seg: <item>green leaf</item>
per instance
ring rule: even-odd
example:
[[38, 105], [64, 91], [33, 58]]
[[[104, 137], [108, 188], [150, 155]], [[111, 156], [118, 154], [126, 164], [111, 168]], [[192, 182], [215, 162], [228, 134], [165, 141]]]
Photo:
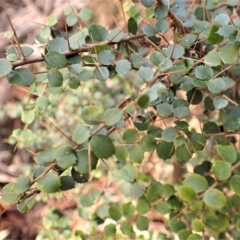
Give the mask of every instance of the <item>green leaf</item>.
[[141, 198], [139, 197], [143, 196], [144, 192], [144, 187], [138, 182], [134, 182], [131, 186], [130, 192], [131, 194], [130, 196], [133, 198]]
[[127, 220], [126, 220], [122, 222], [121, 221], [120, 228], [120, 229], [124, 235], [126, 235], [132, 237], [134, 236], [134, 232], [133, 230], [132, 223]]
[[160, 72], [164, 72], [167, 71], [167, 70], [172, 68], [173, 64], [173, 63], [169, 58], [165, 58], [158, 66], [158, 68]]
[[199, 79], [206, 80], [207, 78], [207, 80], [211, 78], [212, 76], [213, 78], [213, 71], [210, 67], [206, 66], [202, 66], [204, 65], [196, 67], [195, 72], [195, 76]]
[[219, 93], [225, 89], [225, 83], [223, 79], [221, 78], [214, 78], [216, 79], [209, 80], [207, 84], [209, 91], [213, 93], [217, 93], [215, 94]]
[[214, 122], [209, 121], [205, 123], [204, 122], [203, 131], [203, 132], [207, 134], [218, 133], [220, 132], [220, 130], [216, 123]]
[[14, 62], [20, 59], [19, 58], [16, 54], [9, 54], [8, 56], [7, 54], [6, 60], [9, 60], [10, 62]]
[[188, 107], [178, 107], [174, 109], [174, 115], [175, 117], [180, 118], [186, 117], [191, 114], [190, 113], [190, 112]]
[[91, 138], [90, 143], [91, 144], [91, 148], [94, 154], [99, 158], [106, 158], [106, 159], [112, 156], [115, 152], [115, 148], [112, 141], [108, 136], [102, 135], [98, 134], [100, 135], [95, 135]]
[[47, 73], [47, 77], [50, 85], [54, 87], [58, 87], [62, 86], [63, 81], [63, 77], [61, 73], [56, 69], [52, 69]]
[[80, 77], [78, 76], [73, 76], [69, 78], [69, 84], [68, 82], [69, 87], [73, 89], [77, 89], [80, 85]]
[[221, 60], [219, 56], [219, 54], [215, 49], [207, 53], [207, 55], [205, 55], [204, 59], [204, 63], [209, 66], [212, 67], [220, 66], [221, 64]]
[[100, 42], [106, 40], [108, 34], [107, 30], [103, 27], [99, 25], [95, 24], [93, 24], [89, 29], [89, 34], [91, 38], [95, 41]]
[[198, 90], [195, 89], [197, 88], [193, 89], [187, 92], [187, 99], [190, 104], [195, 105], [199, 104], [202, 100], [203, 96], [202, 92]]
[[111, 65], [115, 59], [115, 55], [111, 52], [113, 51], [108, 50], [104, 50], [102, 51], [98, 54], [98, 58], [101, 64], [102, 63], [104, 65]]
[[152, 69], [148, 67], [140, 67], [140, 68], [137, 73], [139, 77], [143, 79], [148, 82], [151, 81], [154, 75], [154, 73]]
[[56, 174], [52, 172], [48, 173], [45, 176], [38, 180], [37, 184], [37, 188], [41, 191], [48, 194], [50, 193], [54, 193], [59, 191], [61, 183], [60, 181], [60, 177]]
[[160, 103], [162, 104], [158, 104], [157, 107], [157, 111], [160, 117], [167, 117], [171, 115], [172, 115], [173, 111], [173, 108], [171, 104], [167, 103]]
[[136, 35], [138, 30], [138, 27], [137, 23], [134, 18], [130, 17], [128, 21], [128, 30], [131, 34]]
[[17, 193], [23, 193], [27, 191], [30, 187], [31, 185], [31, 181], [29, 177], [25, 176], [21, 176], [16, 179], [16, 183], [14, 185], [14, 192]]
[[222, 181], [227, 179], [230, 178], [231, 174], [231, 164], [228, 162], [221, 161], [219, 160], [215, 160], [212, 166], [212, 169], [213, 173], [218, 180]]
[[232, 163], [236, 162], [237, 158], [237, 150], [233, 147], [235, 146], [229, 145], [218, 145], [217, 144], [216, 149], [221, 158], [226, 161], [230, 163]]
[[157, 144], [156, 150], [158, 157], [164, 160], [170, 159], [173, 155], [175, 151], [175, 150], [173, 142], [170, 142], [162, 141]]
[[81, 113], [81, 117], [83, 121], [87, 124], [92, 125], [94, 125], [100, 122], [101, 122], [101, 113], [98, 107], [94, 106], [89, 105], [91, 106], [86, 106], [82, 109]]
[[78, 16], [83, 20], [87, 21], [91, 19], [92, 19], [93, 15], [93, 13], [91, 9], [87, 8], [82, 8], [79, 13]]
[[61, 185], [60, 190], [65, 191], [72, 189], [75, 187], [75, 183], [72, 177], [70, 176], [62, 176], [61, 175], [60, 180]]
[[117, 146], [115, 149], [115, 155], [118, 161], [126, 161], [128, 156], [128, 149], [126, 147], [122, 146]]
[[47, 26], [43, 27], [40, 31], [40, 34], [41, 38], [46, 39], [48, 39], [49, 38], [51, 34], [51, 30], [49, 26]]
[[96, 68], [93, 73], [95, 78], [101, 81], [106, 81], [108, 79], [109, 75], [109, 70], [105, 67], [99, 67], [101, 68]]
[[190, 231], [186, 229], [181, 229], [183, 230], [180, 230], [177, 234], [179, 238], [179, 240], [186, 240], [191, 234], [191, 232]]
[[191, 205], [191, 210], [195, 211], [196, 212], [202, 211], [203, 207], [203, 203], [202, 200], [198, 200], [200, 201], [196, 201], [192, 204]]
[[192, 34], [186, 34], [186, 35], [182, 37], [181, 41], [181, 45], [185, 47], [190, 47], [190, 45], [194, 43], [196, 41], [197, 37], [196, 35]]
[[153, 65], [158, 66], [164, 59], [166, 57], [159, 52], [155, 51], [156, 52], [152, 52], [149, 58], [152, 64], [155, 64]]
[[151, 152], [155, 150], [156, 146], [156, 140], [154, 136], [149, 134], [148, 134], [146, 135], [145, 135], [141, 138], [140, 143], [140, 145], [143, 151], [146, 152]]
[[117, 108], [109, 108], [111, 109], [107, 109], [104, 114], [102, 118], [102, 120], [106, 125], [107, 126], [112, 126], [118, 123], [122, 118], [123, 113], [122, 110], [121, 110]]
[[33, 132], [29, 129], [24, 129], [23, 131], [22, 129], [20, 136], [22, 141], [26, 143], [27, 142], [28, 142], [32, 141], [33, 137]]
[[134, 129], [126, 129], [123, 134], [122, 139], [123, 137], [123, 141], [131, 143], [137, 141], [138, 137], [138, 134], [136, 130]]
[[201, 235], [197, 234], [193, 233], [195, 234], [190, 234], [187, 239], [188, 240], [202, 240], [202, 239]]
[[168, 10], [167, 6], [166, 6], [163, 4], [159, 5], [154, 9], [154, 16], [158, 19], [164, 19], [167, 15], [168, 14]]
[[[25, 57], [27, 57], [31, 55], [34, 51], [33, 48], [26, 46], [22, 46], [21, 49], [22, 52]], [[9, 47], [11, 48], [7, 49], [7, 55], [18, 55], [18, 53], [14, 47]]]
[[35, 111], [33, 110], [25, 110], [24, 112], [23, 110], [21, 117], [21, 121], [26, 124], [30, 124], [34, 121], [35, 117]]
[[39, 97], [38, 97], [35, 104], [37, 105], [35, 105], [38, 109], [38, 110], [42, 111], [46, 110], [46, 109], [48, 106], [50, 102], [49, 101], [48, 97], [46, 96], [41, 96]]
[[231, 44], [227, 44], [225, 45], [221, 48], [219, 52], [219, 56], [221, 59], [223, 63], [233, 65], [236, 63], [238, 56], [238, 46], [236, 45]]
[[230, 185], [233, 191], [239, 196], [240, 196], [240, 175], [236, 175], [232, 176], [230, 181]]
[[224, 26], [220, 27], [218, 31], [216, 32], [219, 34], [224, 37], [229, 37], [230, 35], [235, 33], [235, 30], [233, 26], [229, 25], [228, 26]]
[[146, 195], [147, 200], [151, 203], [155, 202], [161, 198], [161, 196], [162, 184], [158, 182], [154, 181], [152, 181], [150, 186], [149, 186], [147, 190]]
[[229, 132], [236, 132], [234, 131], [239, 130], [240, 126], [239, 120], [236, 117], [232, 116], [227, 116], [227, 117], [224, 121], [224, 126], [226, 131]]
[[77, 32], [70, 37], [69, 40], [70, 45], [71, 49], [79, 49], [79, 47], [81, 47], [85, 41], [86, 34], [85, 32], [80, 30], [80, 31]]
[[[145, 61], [145, 59], [144, 59], [140, 56], [138, 55], [140, 54], [132, 53], [131, 55], [132, 63], [134, 67], [138, 68], [144, 65]], [[122, 61], [121, 59], [120, 61]]]
[[183, 184], [190, 187], [197, 193], [199, 193], [205, 191], [208, 187], [208, 183], [205, 177], [202, 176], [198, 174], [193, 174], [189, 175], [185, 180], [184, 178]]
[[136, 222], [137, 229], [141, 231], [145, 231], [148, 230], [149, 226], [149, 222], [148, 218], [147, 218], [144, 216], [138, 216]]
[[228, 105], [228, 101], [224, 98], [219, 96], [216, 96], [213, 101], [213, 106], [214, 104], [215, 109], [220, 109], [224, 108]]
[[77, 23], [78, 19], [75, 15], [68, 15], [66, 18], [66, 22], [69, 27], [71, 27], [75, 25]]
[[116, 221], [117, 221], [121, 218], [122, 214], [120, 207], [117, 205], [113, 205], [115, 206], [110, 206], [109, 211], [108, 209], [109, 217], [111, 218]]
[[224, 38], [224, 37], [218, 34], [217, 32], [219, 29], [220, 28], [216, 25], [213, 25], [210, 29], [210, 30], [207, 37], [207, 41], [211, 44], [217, 44], [222, 42]]
[[175, 153], [176, 157], [179, 162], [185, 162], [189, 161], [192, 156], [192, 149], [191, 151], [189, 144], [187, 147], [186, 143], [182, 145], [177, 147], [175, 151]]
[[156, 32], [155, 25], [151, 24], [147, 24], [143, 26], [142, 29], [143, 33], [147, 35], [149, 37], [155, 36]]
[[220, 14], [219, 14], [215, 17], [213, 21], [222, 25], [228, 25], [228, 24], [230, 20], [230, 18], [228, 14], [226, 13], [222, 13]]
[[123, 29], [117, 28], [115, 29], [110, 31], [107, 37], [107, 40], [112, 42], [117, 43], [119, 42], [123, 39], [125, 35], [122, 30]]
[[160, 19], [159, 19], [156, 24], [156, 30], [162, 33], [163, 33], [169, 30], [169, 25], [168, 21]]
[[173, 142], [175, 138], [176, 138], [178, 134], [176, 128], [174, 127], [169, 127], [165, 129], [164, 129], [162, 133], [162, 139], [167, 142]]
[[124, 75], [125, 75], [130, 72], [131, 68], [131, 64], [128, 60], [124, 59], [119, 61], [118, 61], [116, 65], [116, 70], [119, 74]]
[[1, 201], [2, 201], [8, 204], [16, 204], [21, 195], [19, 193], [15, 193], [14, 190], [15, 183], [9, 183], [5, 185], [2, 189], [2, 194]]
[[78, 124], [74, 129], [72, 133], [72, 140], [78, 144], [81, 144], [85, 142], [89, 139], [90, 135], [90, 129], [84, 125], [80, 124]]
[[137, 203], [136, 210], [137, 210], [139, 214], [145, 214], [150, 210], [150, 206], [146, 198], [144, 197], [140, 197], [142, 198], [139, 198]]
[[167, 202], [166, 201], [163, 201], [159, 202], [156, 206], [156, 211], [160, 213], [161, 214], [166, 215], [164, 214], [168, 214], [172, 211], [171, 210], [169, 207]]
[[8, 74], [7, 73], [7, 78], [10, 83], [22, 86], [29, 86], [33, 83], [35, 79], [35, 75], [28, 69], [24, 68], [20, 68], [13, 71]]
[[67, 63], [67, 61], [66, 57], [58, 52], [54, 51], [50, 51], [50, 53], [49, 51], [45, 57], [45, 62], [50, 66], [54, 68], [60, 68], [64, 67]]
[[185, 229], [186, 229], [186, 227], [184, 223], [180, 220], [178, 219], [172, 219], [174, 220], [170, 220], [168, 223], [169, 227], [171, 232], [176, 233], [178, 233], [180, 230]]
[[73, 64], [68, 67], [69, 72], [71, 72], [73, 74], [79, 75], [81, 73], [82, 69], [81, 65], [79, 64]]
[[0, 78], [4, 76], [5, 76], [11, 72], [12, 68], [11, 62], [6, 59], [1, 58], [0, 61]]
[[12, 31], [8, 31], [4, 32], [4, 38], [10, 39], [10, 38], [14, 36], [14, 32]]
[[142, 5], [148, 8], [148, 7], [152, 7], [155, 2], [155, 0], [141, 0]]
[[84, 183], [88, 182], [89, 178], [89, 173], [84, 173], [82, 174], [76, 171], [75, 168], [72, 168], [71, 172], [72, 178], [73, 178], [75, 182], [80, 183]]
[[174, 195], [175, 194], [175, 190], [173, 186], [169, 184], [166, 184], [162, 186], [161, 191], [161, 196], [164, 198], [168, 198]]
[[55, 25], [58, 21], [56, 16], [53, 14], [49, 15], [47, 18], [47, 23], [49, 27], [50, 25], [50, 27]]
[[223, 208], [226, 204], [226, 198], [224, 194], [219, 190], [217, 189], [209, 189], [204, 193], [203, 198], [203, 200], [205, 204], [209, 207], [219, 209]]
[[64, 169], [66, 169], [71, 166], [73, 166], [76, 162], [77, 158], [75, 153], [74, 151], [71, 147], [62, 145], [62, 146], [57, 149], [56, 152], [56, 159], [58, 166]]
[[23, 201], [17, 204], [17, 208], [19, 212], [24, 213], [28, 211], [29, 209], [26, 202], [28, 200], [24, 200], [26, 201]]
[[134, 162], [137, 163], [141, 163], [144, 157], [144, 153], [141, 147], [139, 146], [135, 146], [130, 150], [129, 155], [129, 159]]
[[184, 48], [179, 44], [174, 44], [176, 45], [170, 45], [166, 50], [166, 55], [171, 58], [176, 59], [177, 59], [183, 56], [185, 52]]
[[124, 181], [129, 182], [133, 182], [135, 178], [135, 172], [133, 164], [127, 164], [122, 168], [121, 173], [121, 177]]
[[195, 200], [196, 194], [195, 192], [191, 187], [187, 186], [180, 186], [182, 187], [178, 188], [178, 194], [181, 199], [186, 202], [189, 203], [193, 202], [194, 198]]
[[[90, 151], [90, 155], [88, 152], [88, 149], [82, 149], [79, 151], [77, 151], [77, 161], [76, 165], [74, 165], [75, 170], [82, 174], [87, 173], [89, 173], [90, 170], [96, 169], [96, 166], [98, 162], [98, 158]], [[89, 167], [89, 162], [91, 166], [91, 168], [89, 168]]]
[[204, 135], [197, 133], [193, 133], [192, 135], [191, 133], [190, 140], [196, 151], [200, 151], [203, 150], [206, 144], [206, 137]]
[[134, 205], [130, 202], [122, 204], [122, 211], [124, 216], [128, 217], [132, 217], [134, 215], [135, 209]]
[[137, 104], [142, 108], [147, 108], [149, 104], [150, 100], [148, 95], [144, 94], [142, 96], [141, 94], [137, 100]]
[[116, 225], [112, 223], [109, 224], [104, 227], [104, 235], [107, 237], [114, 237], [116, 233]]
[[56, 149], [54, 148], [49, 148], [49, 149], [42, 151], [38, 152], [34, 157], [34, 160], [38, 163], [36, 164], [41, 165], [43, 166], [48, 164], [52, 162], [54, 162], [56, 155]]

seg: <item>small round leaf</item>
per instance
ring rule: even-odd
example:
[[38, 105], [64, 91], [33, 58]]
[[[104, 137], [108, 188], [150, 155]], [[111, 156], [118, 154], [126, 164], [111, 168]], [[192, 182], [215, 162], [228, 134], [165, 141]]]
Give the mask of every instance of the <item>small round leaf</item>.
[[100, 135], [95, 135], [91, 138], [90, 143], [91, 144], [91, 148], [94, 154], [99, 158], [106, 158], [106, 159], [112, 156], [115, 152], [115, 148], [112, 141], [108, 136], [102, 135], [98, 134]]
[[224, 207], [226, 204], [226, 198], [225, 196], [220, 190], [216, 189], [208, 189], [204, 194], [203, 199], [204, 203], [208, 206], [212, 208], [220, 209]]
[[56, 174], [51, 172], [49, 173], [48, 173], [37, 182], [37, 188], [41, 191], [45, 193], [54, 193], [58, 191], [59, 191], [61, 183], [60, 181], [60, 177]]

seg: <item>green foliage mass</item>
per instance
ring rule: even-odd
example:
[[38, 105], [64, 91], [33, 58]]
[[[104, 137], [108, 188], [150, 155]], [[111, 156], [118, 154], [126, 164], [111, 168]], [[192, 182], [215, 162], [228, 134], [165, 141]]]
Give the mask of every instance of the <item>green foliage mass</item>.
[[[26, 128], [14, 130], [8, 141], [34, 154], [35, 165], [28, 176], [19, 176], [15, 182], [5, 185], [2, 190], [2, 201], [8, 204], [16, 204], [20, 212], [25, 212], [32, 208], [39, 199], [38, 194], [54, 194], [76, 188], [86, 189], [78, 198], [79, 205], [78, 210], [79, 216], [89, 221], [90, 230], [77, 230], [73, 232], [68, 225], [68, 219], [60, 214], [56, 209], [51, 209], [43, 221], [44, 228], [52, 231], [40, 231], [37, 239], [69, 239], [73, 236], [77, 239], [146, 239], [170, 239], [175, 233], [182, 240], [202, 239], [202, 235], [219, 239], [228, 239], [228, 235], [240, 240], [239, 203], [240, 199], [239, 144], [240, 116], [238, 80], [240, 70], [239, 65], [240, 25], [238, 1], [203, 1], [199, 5], [189, 7], [185, 1], [165, 1], [143, 0], [139, 1], [120, 1], [125, 17], [125, 27], [110, 30], [94, 21], [94, 12], [89, 8], [83, 8], [79, 12], [70, 5], [64, 11], [66, 24], [74, 30], [67, 35], [59, 32], [58, 36], [52, 35], [53, 27], [57, 22], [57, 18], [50, 14], [45, 25], [35, 39], [45, 46], [44, 56], [31, 56], [33, 52], [30, 47], [11, 48], [6, 51], [6, 58], [0, 60], [0, 77], [6, 77], [10, 83], [28, 87], [28, 100], [21, 103], [22, 111], [19, 115]], [[154, 211], [161, 215], [166, 234], [151, 229], [152, 218], [150, 217]], [[105, 177], [114, 190], [108, 191], [91, 187], [96, 180], [100, 181]], [[165, 170], [158, 175], [149, 170], [152, 165]], [[24, 65], [37, 63], [40, 70], [34, 72]], [[179, 171], [180, 166], [183, 171], [177, 180], [170, 169], [174, 168], [174, 173]], [[99, 235], [97, 225], [104, 224], [103, 232]], [[7, 31], [5, 37], [10, 39], [15, 37]]]

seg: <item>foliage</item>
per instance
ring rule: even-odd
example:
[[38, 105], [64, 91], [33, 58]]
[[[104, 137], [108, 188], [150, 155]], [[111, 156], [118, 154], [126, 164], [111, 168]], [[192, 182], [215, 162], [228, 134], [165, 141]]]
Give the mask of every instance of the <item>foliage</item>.
[[[6, 76], [10, 83], [28, 87], [27, 99], [22, 104], [21, 120], [27, 127], [14, 131], [9, 139], [10, 143], [32, 152], [36, 164], [31, 175], [17, 177], [16, 182], [5, 185], [2, 191], [2, 201], [17, 205], [19, 211], [25, 212], [32, 208], [39, 199], [36, 195], [57, 193], [80, 187], [87, 190], [79, 196], [79, 216], [91, 222], [89, 229], [85, 231], [77, 230], [72, 232], [63, 216], [55, 210], [51, 210], [44, 220], [44, 227], [53, 229], [51, 239], [56, 239], [61, 235], [67, 238], [71, 235], [79, 239], [90, 239], [92, 235], [97, 239], [113, 238], [162, 239], [178, 234], [179, 239], [202, 239], [202, 236], [211, 236], [217, 239], [227, 239], [229, 235], [236, 239], [240, 238], [239, 215], [240, 186], [238, 134], [240, 129], [240, 117], [238, 81], [239, 73], [239, 64], [240, 22], [237, 9], [238, 0], [216, 4], [216, 1], [206, 1], [189, 9], [184, 1], [174, 1], [170, 4], [166, 1], [143, 0], [139, 1], [121, 1], [126, 21], [126, 28], [109, 30], [94, 22], [93, 13], [89, 8], [81, 9], [78, 14], [70, 5], [64, 12], [67, 26], [74, 28], [70, 33], [53, 33], [57, 19], [53, 14], [48, 17], [45, 25], [36, 37], [37, 41], [45, 45], [44, 55], [31, 58], [32, 48], [20, 46], [15, 32], [4, 36], [18, 43], [6, 51], [6, 59], [0, 59], [0, 76]], [[152, 174], [148, 169], [150, 163], [167, 169], [173, 165], [178, 172], [177, 161], [185, 170], [178, 181]], [[121, 200], [114, 200], [114, 194], [99, 188], [88, 189], [94, 182], [104, 177], [119, 190], [118, 195]], [[165, 233], [149, 230], [152, 221], [150, 213], [157, 217], [159, 213], [164, 221]], [[22, 65], [41, 63], [36, 72]], [[60, 226], [51, 226], [57, 217], [61, 219]], [[37, 239], [45, 239], [47, 233], [41, 231]], [[98, 232], [97, 225], [104, 223], [103, 233]], [[97, 206], [94, 210], [90, 209], [93, 204]], [[84, 22], [83, 28], [76, 27]]]

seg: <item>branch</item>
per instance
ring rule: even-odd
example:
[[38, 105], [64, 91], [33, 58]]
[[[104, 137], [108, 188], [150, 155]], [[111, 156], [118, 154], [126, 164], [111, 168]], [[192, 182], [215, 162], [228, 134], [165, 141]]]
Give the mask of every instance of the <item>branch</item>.
[[[76, 50], [75, 50], [64, 52], [62, 54], [67, 57], [73, 56], [79, 53], [91, 51], [90, 50], [93, 48], [97, 46], [108, 45], [114, 45], [120, 43], [122, 43], [137, 39], [144, 38], [145, 36], [145, 34], [138, 34], [140, 35], [131, 36], [124, 38], [120, 41], [116, 43], [116, 42], [107, 41], [97, 44], [89, 44]], [[45, 56], [43, 54], [42, 56], [31, 58], [25, 60], [25, 59], [15, 62], [12, 64], [13, 68], [15, 68], [21, 66], [38, 62], [41, 62], [45, 60]]]

